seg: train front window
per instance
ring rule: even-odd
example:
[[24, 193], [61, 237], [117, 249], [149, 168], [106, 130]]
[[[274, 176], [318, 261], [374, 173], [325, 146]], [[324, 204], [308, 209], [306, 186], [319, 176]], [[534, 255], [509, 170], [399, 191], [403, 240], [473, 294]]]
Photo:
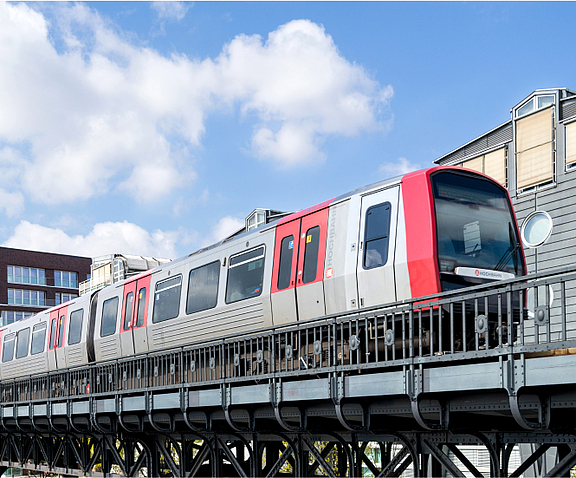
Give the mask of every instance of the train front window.
[[441, 172], [431, 176], [435, 208], [439, 267], [441, 273], [447, 274], [454, 273], [457, 268], [470, 268], [504, 272], [517, 276], [525, 274], [520, 244], [511, 207], [506, 191], [499, 186], [483, 178], [449, 172]]

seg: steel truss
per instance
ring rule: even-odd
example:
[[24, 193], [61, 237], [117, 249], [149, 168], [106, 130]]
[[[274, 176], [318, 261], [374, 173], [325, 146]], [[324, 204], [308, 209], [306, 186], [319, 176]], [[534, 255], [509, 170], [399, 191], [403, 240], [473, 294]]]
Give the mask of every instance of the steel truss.
[[[165, 476], [298, 477], [303, 476], [358, 477], [372, 475], [376, 477], [423, 476], [462, 476], [518, 477], [537, 464], [546, 452], [555, 451], [557, 460], [539, 474], [547, 477], [570, 476], [570, 471], [576, 464], [576, 434], [544, 432], [536, 433], [514, 432], [480, 433], [475, 430], [456, 430], [401, 433], [375, 430], [360, 432], [327, 433], [319, 431], [284, 432], [263, 430], [257, 433], [240, 433], [222, 430], [200, 434], [184, 432], [162, 433], [147, 431], [136, 433], [117, 430], [114, 434], [80, 433], [69, 429], [66, 433], [9, 431], [0, 432], [0, 473], [9, 467], [79, 476], [106, 476], [121, 474], [125, 476]], [[481, 472], [460, 448], [464, 445], [475, 445], [489, 458], [490, 470]], [[534, 443], [532, 453], [518, 466], [510, 466], [510, 456], [515, 444]]]

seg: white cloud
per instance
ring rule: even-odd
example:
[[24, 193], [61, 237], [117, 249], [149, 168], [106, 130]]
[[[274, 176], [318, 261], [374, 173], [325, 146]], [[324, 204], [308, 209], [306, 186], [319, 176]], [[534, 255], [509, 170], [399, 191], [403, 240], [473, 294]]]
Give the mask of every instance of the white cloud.
[[187, 12], [190, 7], [183, 2], [175, 1], [158, 1], [156, 2], [152, 2], [151, 7], [155, 10], [157, 14], [160, 19], [167, 19], [181, 21], [185, 16]]
[[[221, 91], [224, 97], [232, 101], [240, 99], [242, 111], [246, 114], [253, 112], [257, 114], [262, 124], [256, 128], [252, 141], [253, 152], [262, 158], [271, 159], [284, 167], [306, 162], [324, 160], [324, 155], [319, 148], [325, 138], [330, 135], [352, 136], [364, 131], [379, 128], [378, 113], [381, 108], [387, 105], [393, 93], [391, 86], [381, 87], [378, 82], [372, 80], [362, 67], [351, 63], [341, 56], [331, 36], [326, 33], [323, 27], [308, 20], [294, 20], [270, 33], [266, 42], [258, 35], [250, 36], [240, 35], [224, 48], [223, 53], [215, 60], [222, 77]], [[272, 123], [281, 125], [276, 128], [270, 127]]]
[[204, 239], [203, 243], [203, 247], [216, 243], [236, 232], [241, 228], [245, 226], [245, 221], [241, 219], [231, 216], [227, 216], [220, 219], [217, 224], [213, 227], [209, 236]]
[[15, 229], [13, 234], [3, 245], [9, 247], [77, 255], [91, 257], [113, 253], [121, 253], [168, 258], [176, 258], [176, 252], [175, 245], [179, 236], [179, 232], [155, 230], [151, 233], [134, 224], [126, 222], [108, 222], [96, 224], [86, 236], [79, 235], [71, 236], [65, 233], [62, 229], [46, 227], [23, 220]]
[[401, 175], [424, 168], [425, 166], [417, 163], [413, 163], [409, 162], [406, 158], [400, 156], [395, 163], [384, 163], [379, 167], [378, 171], [387, 177], [393, 177], [391, 176]]
[[[207, 115], [219, 107], [238, 106], [245, 117], [256, 122], [251, 144], [253, 154], [285, 168], [325, 160], [322, 144], [329, 135], [354, 135], [381, 127], [379, 112], [392, 97], [392, 87], [383, 87], [366, 73], [363, 68], [344, 59], [323, 27], [307, 20], [292, 21], [270, 33], [266, 42], [259, 36], [239, 35], [226, 45], [216, 59], [195, 60], [178, 53], [166, 57], [151, 49], [133, 45], [107, 21], [83, 4], [55, 5], [54, 26], [30, 4], [0, 3], [0, 158], [9, 149], [21, 151], [22, 159], [10, 168], [17, 171], [15, 186], [35, 201], [52, 204], [82, 200], [114, 191], [126, 194], [142, 202], [151, 201], [192, 183], [196, 177], [190, 159], [193, 148], [200, 145]], [[170, 1], [169, 5], [154, 6], [161, 17], [181, 18], [184, 6]], [[64, 45], [58, 52], [54, 42]], [[64, 177], [67, 187], [59, 187]]]

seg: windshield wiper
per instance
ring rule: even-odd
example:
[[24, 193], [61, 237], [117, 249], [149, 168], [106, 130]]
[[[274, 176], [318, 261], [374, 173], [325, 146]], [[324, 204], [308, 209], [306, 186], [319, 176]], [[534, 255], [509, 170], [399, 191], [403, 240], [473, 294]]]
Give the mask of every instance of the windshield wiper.
[[509, 221], [509, 237], [511, 245], [505, 252], [496, 265], [493, 270], [497, 271], [501, 271], [508, 262], [511, 257], [513, 258], [515, 272], [517, 273], [518, 269], [517, 258], [516, 251], [520, 248], [521, 244], [519, 241], [517, 243], [515, 236], [511, 223]]

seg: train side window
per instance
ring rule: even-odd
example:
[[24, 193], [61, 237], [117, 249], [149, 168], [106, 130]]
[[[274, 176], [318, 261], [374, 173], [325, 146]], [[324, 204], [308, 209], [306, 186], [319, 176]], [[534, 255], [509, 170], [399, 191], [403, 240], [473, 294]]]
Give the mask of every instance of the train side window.
[[229, 263], [226, 296], [226, 303], [231, 303], [253, 297], [259, 296], [262, 292], [264, 265], [264, 246], [259, 248], [231, 257]]
[[391, 206], [390, 201], [370, 207], [366, 212], [365, 230], [364, 241], [364, 252], [363, 265], [364, 269], [369, 269], [379, 267], [386, 264], [388, 255], [390, 226], [391, 212]]
[[179, 313], [179, 306], [181, 290], [182, 275], [177, 276], [156, 284], [154, 304], [153, 323], [161, 322], [167, 320], [177, 317]]
[[278, 290], [282, 290], [288, 288], [290, 285], [291, 280], [292, 264], [294, 248], [294, 236], [291, 235], [283, 238], [281, 243], [278, 274], [278, 281], [277, 286]]
[[38, 324], [33, 327], [31, 349], [31, 355], [33, 355], [44, 352], [45, 342], [46, 344], [46, 338], [47, 326], [46, 321]]
[[133, 301], [133, 292], [129, 292], [126, 297], [125, 311], [124, 316], [124, 323], [123, 327], [125, 331], [130, 329], [131, 317]]
[[105, 301], [103, 305], [102, 319], [101, 326], [101, 331], [100, 336], [103, 337], [115, 334], [116, 329], [116, 325], [118, 306], [119, 301], [118, 297], [114, 297]]
[[51, 322], [51, 328], [50, 337], [49, 350], [53, 350], [55, 343], [55, 339], [57, 327], [57, 323], [58, 319], [54, 318]]
[[70, 314], [69, 335], [68, 344], [73, 345], [79, 343], [81, 339], [82, 326], [83, 316], [83, 309], [78, 309]]
[[17, 335], [16, 352], [16, 359], [26, 357], [28, 354], [28, 350], [30, 334], [30, 328], [26, 328], [19, 331]]
[[142, 326], [144, 322], [144, 318], [146, 298], [146, 287], [144, 287], [140, 289], [138, 296], [138, 300], [137, 319], [136, 327], [140, 327]]
[[308, 283], [312, 282], [316, 279], [318, 264], [319, 245], [320, 233], [320, 226], [315, 226], [306, 231], [306, 240], [304, 256], [303, 272], [302, 283]]
[[2, 353], [2, 362], [7, 362], [13, 360], [14, 350], [15, 334], [10, 334], [5, 336]]
[[218, 289], [220, 269], [220, 261], [216, 261], [197, 268], [190, 271], [186, 313], [190, 314], [201, 311], [210, 309], [216, 307], [217, 303]]
[[61, 315], [59, 320], [59, 324], [58, 341], [58, 347], [62, 347], [63, 343], [64, 332], [65, 322], [65, 315]]

